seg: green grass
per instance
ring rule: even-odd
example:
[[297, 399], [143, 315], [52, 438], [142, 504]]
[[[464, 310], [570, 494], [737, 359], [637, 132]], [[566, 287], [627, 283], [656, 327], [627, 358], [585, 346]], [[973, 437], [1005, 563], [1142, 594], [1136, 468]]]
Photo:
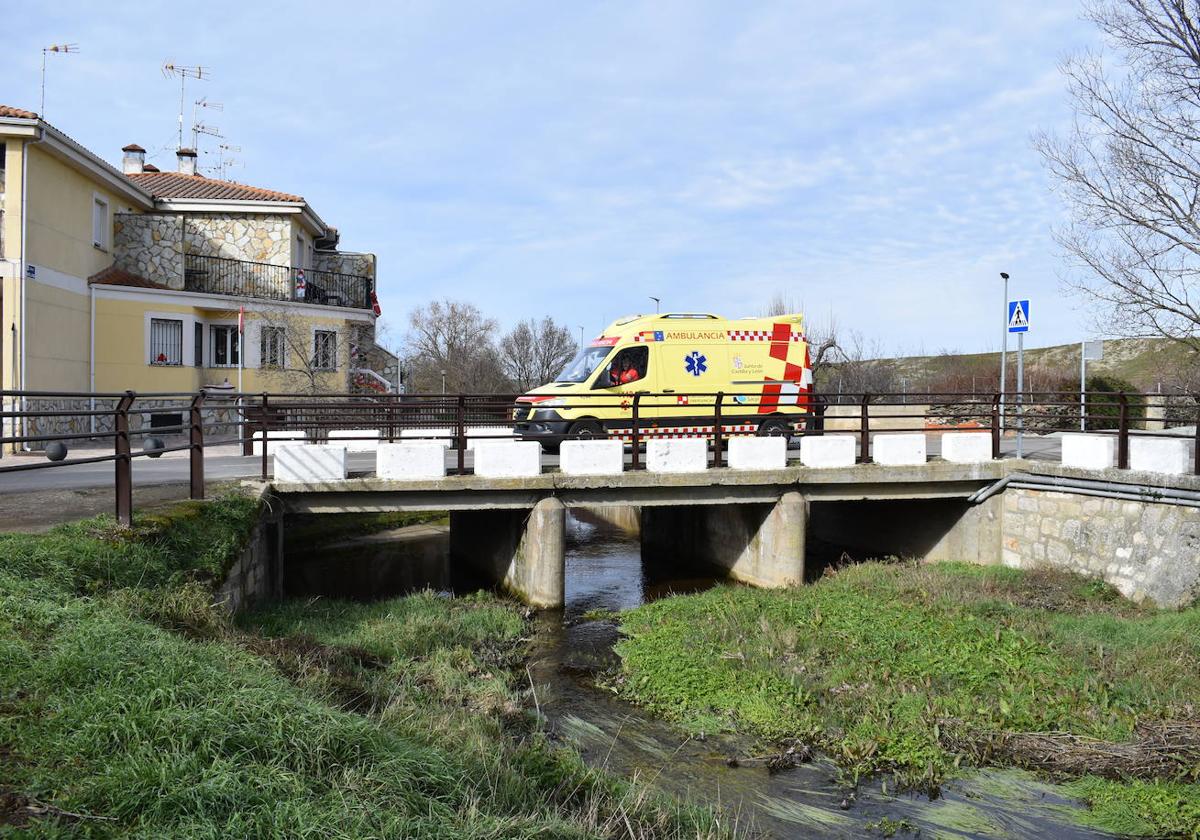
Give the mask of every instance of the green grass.
[[[621, 615], [624, 638], [617, 645], [623, 668], [616, 684], [623, 695], [692, 729], [734, 728], [773, 738], [799, 738], [826, 749], [852, 778], [881, 771], [896, 772], [906, 785], [932, 786], [964, 764], [1024, 762], [1018, 750], [996, 748], [1011, 733], [1069, 733], [1110, 743], [1130, 740], [1139, 721], [1193, 719], [1200, 690], [1200, 609], [1161, 613], [1127, 604], [1106, 587], [1073, 576], [951, 564], [874, 564], [850, 567], [801, 589], [766, 591], [733, 586], [659, 601]], [[1200, 768], [1182, 761], [1178, 780], [1194, 801]], [[1027, 766], [1055, 770], [1031, 759]], [[1200, 831], [1200, 820], [1191, 820], [1191, 830]]]
[[585, 767], [576, 755], [548, 744], [528, 710], [512, 667], [522, 656], [523, 618], [515, 607], [491, 597], [449, 599], [427, 593], [373, 604], [285, 603], [248, 615], [232, 626], [211, 603], [212, 586], [253, 520], [254, 502], [233, 497], [185, 507], [125, 532], [100, 519], [42, 535], [4, 537], [0, 548], [0, 793], [26, 797], [75, 814], [30, 818], [26, 828], [0, 830], [31, 837], [329, 837], [566, 838], [717, 837], [725, 834], [713, 813], [655, 797], [646, 788]]

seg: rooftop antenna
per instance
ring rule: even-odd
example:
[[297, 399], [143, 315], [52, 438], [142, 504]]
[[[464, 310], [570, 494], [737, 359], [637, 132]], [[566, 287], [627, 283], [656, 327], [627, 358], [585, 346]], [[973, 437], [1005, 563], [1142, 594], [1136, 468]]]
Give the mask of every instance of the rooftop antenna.
[[208, 126], [200, 121], [198, 115], [201, 108], [216, 111], [223, 111], [223, 103], [209, 102], [205, 96], [194, 102], [192, 128], [192, 148], [198, 150], [198, 134], [205, 134], [219, 138], [223, 137], [216, 126]]
[[162, 66], [162, 72], [165, 78], [179, 77], [181, 85], [179, 114], [178, 119], [178, 148], [183, 149], [182, 143], [184, 122], [184, 110], [186, 79], [193, 78], [200, 80], [211, 78], [211, 70], [202, 66], [183, 66], [167, 60]]
[[79, 52], [79, 44], [57, 44], [51, 45], [42, 49], [43, 57], [41, 71], [41, 96], [39, 110], [39, 116], [45, 119], [45, 87], [47, 56], [52, 53], [57, 54], [74, 54]]
[[218, 165], [217, 163], [218, 176], [221, 180], [225, 179], [226, 170], [230, 167], [244, 165], [232, 158], [225, 158], [226, 153], [231, 153], [236, 154], [241, 152], [242, 148], [238, 145], [220, 144], [218, 146]]

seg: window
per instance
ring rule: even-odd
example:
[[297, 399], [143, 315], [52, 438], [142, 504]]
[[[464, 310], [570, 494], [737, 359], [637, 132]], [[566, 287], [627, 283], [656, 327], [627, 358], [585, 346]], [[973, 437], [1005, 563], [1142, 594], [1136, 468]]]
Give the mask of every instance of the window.
[[260, 338], [260, 368], [285, 368], [285, 328], [278, 326], [263, 326]]
[[630, 385], [641, 380], [645, 379], [647, 373], [649, 349], [644, 346], [623, 349], [614, 357], [612, 363], [602, 368], [593, 385], [593, 389], [600, 389], [623, 385]]
[[314, 333], [313, 367], [320, 370], [335, 370], [337, 366], [336, 351], [336, 343], [337, 333], [333, 331], [317, 330]]
[[204, 328], [203, 324], [196, 322], [194, 325], [194, 367], [203, 367], [203, 340]]
[[109, 206], [107, 201], [99, 197], [94, 197], [93, 208], [93, 243], [97, 248], [108, 249], [108, 230], [109, 226], [108, 217]]
[[182, 365], [182, 341], [183, 329], [181, 320], [152, 318], [150, 322], [150, 365]]
[[211, 337], [212, 367], [237, 367], [239, 363], [239, 334], [236, 326], [222, 326], [211, 326]]

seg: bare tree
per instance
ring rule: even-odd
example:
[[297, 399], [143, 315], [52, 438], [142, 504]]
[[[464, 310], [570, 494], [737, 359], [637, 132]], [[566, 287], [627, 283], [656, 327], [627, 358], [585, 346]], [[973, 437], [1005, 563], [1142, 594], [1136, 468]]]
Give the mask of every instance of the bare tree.
[[445, 387], [448, 392], [496, 393], [507, 389], [507, 382], [500, 365], [494, 339], [498, 328], [495, 319], [487, 318], [474, 304], [446, 299], [430, 303], [413, 311], [409, 317], [410, 331], [407, 337], [406, 356], [411, 391], [418, 393], [437, 393], [442, 388], [442, 372], [445, 371]]
[[549, 317], [544, 317], [540, 322], [530, 319], [518, 323], [500, 342], [501, 357], [500, 362], [505, 374], [516, 390], [521, 391], [551, 381], [562, 369], [578, 350], [578, 344], [572, 337], [568, 328], [558, 324]]
[[1195, 0], [1100, 0], [1088, 7], [1087, 15], [1104, 33], [1112, 50], [1107, 54], [1083, 54], [1063, 64], [1076, 117], [1073, 130], [1064, 136], [1040, 135], [1035, 143], [1069, 207], [1072, 221], [1056, 235], [1067, 255], [1084, 272], [1071, 284], [1096, 302], [1105, 330], [1133, 336], [1166, 336], [1200, 352], [1200, 289], [1196, 283], [1200, 266], [1200, 5]]

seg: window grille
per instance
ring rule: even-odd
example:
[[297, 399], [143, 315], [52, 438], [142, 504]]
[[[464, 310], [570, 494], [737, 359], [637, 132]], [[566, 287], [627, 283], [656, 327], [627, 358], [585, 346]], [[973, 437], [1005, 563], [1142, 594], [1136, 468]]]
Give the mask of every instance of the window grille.
[[150, 363], [156, 365], [182, 365], [182, 320], [152, 318], [150, 325]]
[[278, 326], [264, 326], [261, 331], [260, 348], [260, 367], [267, 368], [285, 368], [285, 328]]
[[314, 336], [313, 367], [319, 370], [335, 370], [337, 366], [336, 353], [336, 332], [330, 331], [316, 330]]

